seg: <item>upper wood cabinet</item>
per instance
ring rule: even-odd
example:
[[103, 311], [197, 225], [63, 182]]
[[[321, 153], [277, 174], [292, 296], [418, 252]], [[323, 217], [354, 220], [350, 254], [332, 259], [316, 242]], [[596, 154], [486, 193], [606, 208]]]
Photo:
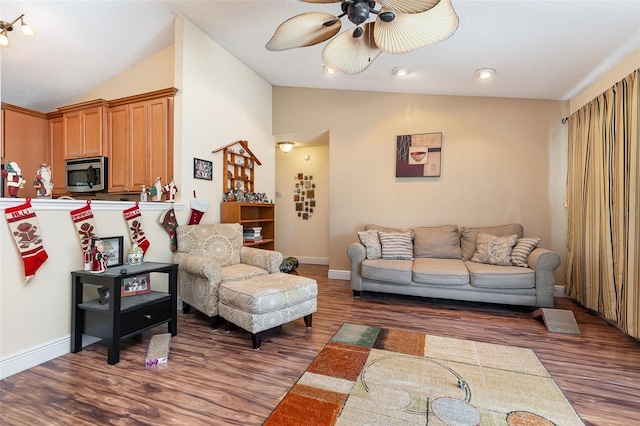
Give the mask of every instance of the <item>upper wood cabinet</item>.
[[107, 156], [109, 160], [109, 192], [140, 192], [142, 185], [151, 187], [159, 176], [165, 184], [173, 180], [173, 99], [176, 89], [169, 89], [137, 96], [110, 101], [111, 106], [108, 110], [108, 126]]
[[50, 118], [48, 122], [49, 128], [48, 134], [49, 140], [49, 148], [51, 155], [51, 168], [54, 187], [52, 192], [54, 196], [67, 194], [66, 187], [66, 163], [64, 157], [58, 154], [63, 152], [64, 148], [64, 125], [63, 116]]
[[59, 108], [57, 109], [63, 113], [63, 123], [64, 159], [72, 159], [99, 156], [104, 155], [104, 148], [106, 140], [106, 113], [109, 103], [103, 99]]

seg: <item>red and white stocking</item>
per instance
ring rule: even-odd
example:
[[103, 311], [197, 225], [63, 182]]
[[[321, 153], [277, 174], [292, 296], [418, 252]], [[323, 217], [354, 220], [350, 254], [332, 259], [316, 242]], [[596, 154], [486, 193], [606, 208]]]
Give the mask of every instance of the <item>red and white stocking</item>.
[[190, 204], [191, 210], [191, 214], [190, 219], [188, 224], [190, 225], [199, 224], [201, 219], [203, 215], [207, 210], [209, 206], [208, 204], [198, 200], [196, 198], [192, 198]]
[[134, 207], [124, 210], [123, 213], [125, 219], [130, 233], [132, 243], [137, 243], [139, 247], [143, 249], [143, 255], [145, 254], [150, 245], [150, 244], [145, 235], [143, 228], [143, 222], [137, 201]]
[[77, 233], [80, 239], [82, 251], [84, 252], [91, 247], [91, 239], [97, 237], [97, 232], [95, 220], [90, 205], [91, 201], [87, 200], [86, 206], [75, 210], [70, 211], [71, 217], [77, 230]]
[[24, 263], [25, 281], [28, 281], [36, 272], [39, 267], [48, 259], [48, 255], [44, 249], [40, 232], [40, 226], [30, 202], [29, 197], [24, 204], [5, 209], [5, 215], [16, 244]]

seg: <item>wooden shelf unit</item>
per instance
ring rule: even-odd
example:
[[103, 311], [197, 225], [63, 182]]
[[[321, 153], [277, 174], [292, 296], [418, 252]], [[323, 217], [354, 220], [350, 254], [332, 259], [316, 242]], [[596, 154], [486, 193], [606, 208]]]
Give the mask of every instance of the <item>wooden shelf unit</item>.
[[257, 248], [271, 250], [275, 250], [275, 208], [274, 204], [264, 203], [225, 202], [221, 202], [221, 223], [240, 223], [244, 228], [261, 227], [262, 240], [253, 242], [251, 241], [245, 241], [243, 245]]
[[214, 150], [212, 153], [223, 152], [223, 177], [222, 181], [223, 187], [221, 192], [226, 193], [238, 190], [246, 192], [255, 192], [254, 181], [254, 172], [257, 165], [261, 165], [260, 161], [251, 151], [248, 146], [248, 141], [240, 140]]

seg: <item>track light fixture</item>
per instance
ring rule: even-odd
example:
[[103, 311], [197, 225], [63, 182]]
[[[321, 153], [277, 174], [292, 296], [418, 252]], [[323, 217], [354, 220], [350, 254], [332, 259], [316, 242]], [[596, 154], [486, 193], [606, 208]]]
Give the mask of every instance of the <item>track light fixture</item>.
[[27, 36], [31, 36], [35, 34], [35, 30], [30, 26], [23, 21], [24, 13], [11, 22], [0, 21], [0, 46], [7, 47], [9, 44], [8, 32], [13, 30], [13, 25], [20, 21], [22, 33]]

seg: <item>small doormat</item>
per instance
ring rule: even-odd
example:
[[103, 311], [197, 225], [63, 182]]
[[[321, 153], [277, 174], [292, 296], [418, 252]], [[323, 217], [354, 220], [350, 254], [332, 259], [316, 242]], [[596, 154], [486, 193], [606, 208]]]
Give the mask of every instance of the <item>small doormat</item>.
[[161, 364], [168, 362], [168, 356], [170, 348], [171, 340], [171, 333], [165, 333], [163, 334], [158, 334], [151, 337], [148, 348], [145, 364], [147, 367], [149, 366]]
[[573, 312], [569, 310], [545, 308], [539, 308], [532, 313], [532, 317], [538, 319], [542, 318], [543, 321], [549, 332], [569, 334], [581, 334]]

